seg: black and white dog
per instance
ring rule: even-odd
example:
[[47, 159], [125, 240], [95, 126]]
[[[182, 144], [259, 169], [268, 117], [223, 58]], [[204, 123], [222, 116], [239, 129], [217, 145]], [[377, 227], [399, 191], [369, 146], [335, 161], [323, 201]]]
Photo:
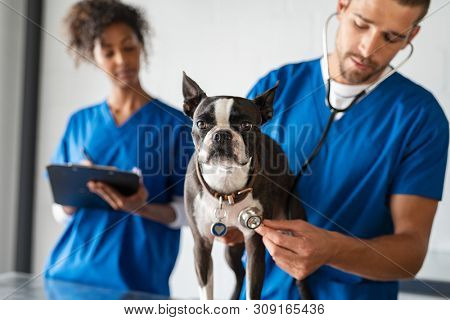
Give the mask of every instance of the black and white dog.
[[[304, 219], [304, 212], [299, 202], [286, 191], [291, 190], [295, 177], [289, 170], [287, 160], [280, 146], [272, 139], [260, 131], [260, 126], [272, 118], [273, 104], [276, 86], [253, 100], [238, 97], [222, 96], [207, 97], [201, 88], [191, 79], [184, 74], [183, 82], [184, 112], [193, 119], [192, 134], [195, 146], [195, 151], [188, 166], [185, 182], [185, 207], [195, 244], [194, 250], [196, 269], [202, 299], [213, 299], [213, 265], [211, 252], [215, 236], [223, 236], [230, 227], [238, 228], [244, 234], [245, 244], [226, 247], [226, 258], [236, 277], [236, 286], [231, 299], [238, 299], [246, 273], [247, 299], [260, 299], [265, 270], [265, 251], [261, 236], [254, 231], [264, 218], [275, 219], [286, 219], [289, 212], [290, 219]], [[247, 253], [246, 271], [242, 265], [241, 258], [245, 246]], [[299, 284], [304, 298], [308, 298], [304, 284]]]

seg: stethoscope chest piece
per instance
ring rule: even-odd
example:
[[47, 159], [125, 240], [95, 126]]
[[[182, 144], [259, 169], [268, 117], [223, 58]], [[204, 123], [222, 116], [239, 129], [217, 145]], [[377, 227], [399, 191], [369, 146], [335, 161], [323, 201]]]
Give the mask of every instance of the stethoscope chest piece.
[[245, 228], [253, 230], [259, 227], [261, 224], [263, 220], [262, 213], [260, 209], [256, 207], [248, 207], [240, 211], [238, 218], [240, 224]]

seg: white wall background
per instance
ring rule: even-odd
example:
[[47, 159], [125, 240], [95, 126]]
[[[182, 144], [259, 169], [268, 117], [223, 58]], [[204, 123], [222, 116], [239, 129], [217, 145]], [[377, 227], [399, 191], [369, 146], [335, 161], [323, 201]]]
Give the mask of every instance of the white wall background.
[[[286, 0], [170, 0], [141, 0], [128, 2], [145, 7], [154, 32], [149, 66], [142, 74], [143, 84], [150, 92], [177, 107], [181, 107], [181, 73], [183, 69], [198, 82], [208, 94], [244, 95], [257, 79], [271, 69], [286, 63], [314, 57], [321, 55], [321, 31], [324, 20], [335, 8], [335, 0], [306, 1]], [[108, 91], [108, 83], [105, 76], [94, 67], [85, 65], [76, 70], [62, 43], [60, 28], [61, 19], [74, 0], [46, 0], [44, 27], [48, 32], [43, 38], [41, 105], [37, 170], [37, 200], [35, 204], [34, 249], [34, 271], [39, 272], [61, 229], [52, 219], [50, 211], [51, 197], [49, 187], [42, 174], [50, 156], [64, 128], [69, 114], [80, 107], [103, 99]], [[434, 92], [450, 118], [450, 39], [447, 34], [450, 29], [450, 5], [424, 23], [422, 32], [415, 42], [417, 52], [401, 71]], [[189, 230], [183, 230], [181, 253], [171, 283], [174, 297], [197, 297], [197, 291], [192, 254], [192, 241]], [[441, 203], [432, 235], [431, 250], [450, 253], [450, 182], [447, 178], [445, 200]], [[222, 257], [223, 246], [217, 245], [214, 250], [215, 259], [216, 294], [220, 298], [227, 298], [231, 291], [233, 279]], [[433, 0], [431, 11], [443, 4], [445, 0]]]
[[0, 4], [0, 272], [8, 271], [13, 268], [14, 260], [16, 221], [15, 215], [17, 191], [17, 181], [20, 134], [21, 99], [23, 63], [22, 50], [24, 43], [24, 20], [7, 6], [9, 6], [22, 13], [24, 9], [24, 0], [7, 0]]

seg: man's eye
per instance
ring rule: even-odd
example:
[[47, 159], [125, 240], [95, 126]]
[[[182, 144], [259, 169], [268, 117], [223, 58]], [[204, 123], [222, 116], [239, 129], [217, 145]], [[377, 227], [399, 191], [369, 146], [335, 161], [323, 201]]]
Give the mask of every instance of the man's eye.
[[246, 121], [245, 121], [243, 122], [242, 122], [240, 126], [242, 131], [247, 131], [251, 130], [253, 126], [250, 122]]
[[114, 52], [112, 51], [108, 51], [106, 52], [105, 53], [105, 57], [110, 58], [114, 55]]
[[395, 43], [404, 40], [403, 38], [397, 35], [389, 33], [385, 33], [384, 36], [385, 41], [391, 43]]
[[205, 129], [206, 129], [207, 125], [205, 121], [197, 121], [197, 127], [202, 130]]
[[356, 20], [353, 21], [355, 26], [359, 29], [363, 29], [367, 28], [367, 25], [366, 25], [362, 22], [358, 20], [354, 19]]

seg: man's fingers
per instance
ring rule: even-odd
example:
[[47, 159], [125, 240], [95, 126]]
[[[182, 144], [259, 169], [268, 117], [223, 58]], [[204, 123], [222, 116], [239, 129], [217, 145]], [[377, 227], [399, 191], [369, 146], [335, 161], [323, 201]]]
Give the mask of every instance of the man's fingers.
[[272, 241], [268, 238], [264, 236], [263, 241], [269, 253], [276, 264], [279, 267], [293, 277], [297, 279], [303, 278], [303, 276], [295, 265], [296, 258], [297, 258], [296, 254], [284, 248], [279, 246]]
[[262, 225], [255, 230], [255, 231], [265, 238], [267, 238], [277, 245], [286, 249], [293, 252], [298, 252], [301, 247], [303, 239], [301, 237], [288, 235], [282, 231], [265, 226], [267, 225]]
[[295, 233], [299, 233], [305, 230], [306, 232], [311, 225], [307, 222], [303, 220], [298, 219], [296, 220], [276, 220], [264, 219], [263, 224], [268, 227], [274, 229], [280, 230], [291, 231]]
[[262, 236], [265, 236], [267, 232], [274, 229], [272, 229], [267, 227], [263, 224], [262, 224], [257, 228], [255, 229], [255, 233], [256, 232]]
[[299, 249], [302, 243], [302, 238], [294, 236], [287, 235], [277, 230], [272, 229], [265, 227], [265, 229], [263, 229], [264, 234], [263, 239], [265, 238], [270, 240], [272, 242], [278, 246], [288, 250], [292, 252], [297, 252]]
[[277, 264], [281, 260], [287, 260], [295, 258], [295, 254], [287, 249], [280, 246], [275, 243], [270, 239], [264, 236], [263, 241], [269, 253]]

